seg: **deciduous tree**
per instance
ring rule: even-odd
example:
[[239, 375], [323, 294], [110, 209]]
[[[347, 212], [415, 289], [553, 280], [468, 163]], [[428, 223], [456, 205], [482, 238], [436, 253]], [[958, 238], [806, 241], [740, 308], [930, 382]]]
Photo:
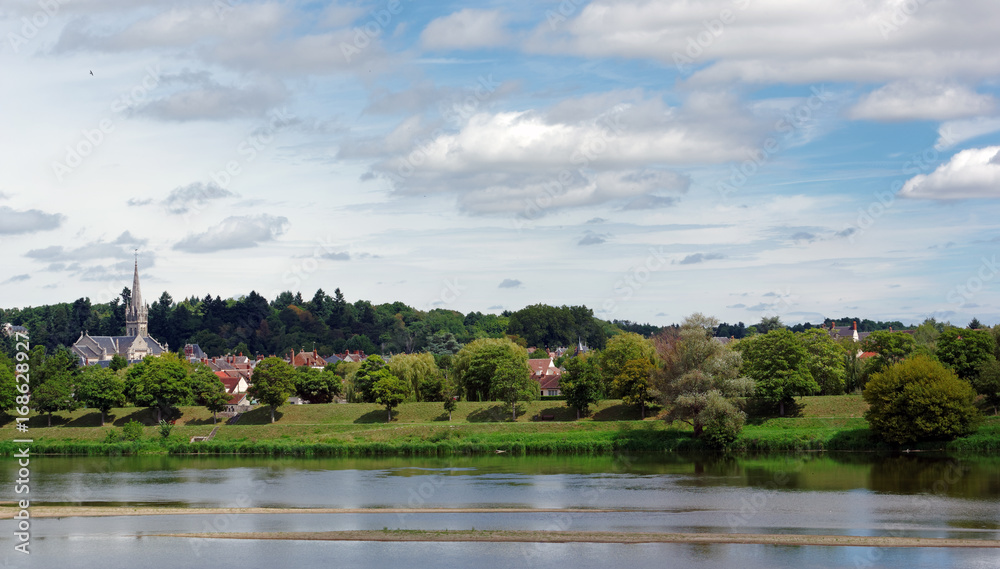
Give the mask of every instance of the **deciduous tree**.
[[105, 426], [105, 416], [112, 408], [125, 406], [124, 381], [113, 370], [95, 365], [85, 367], [80, 371], [79, 378], [76, 388], [76, 398], [88, 406], [99, 410], [101, 419], [101, 426]]
[[275, 421], [275, 409], [284, 404], [295, 389], [295, 368], [280, 358], [272, 356], [260, 361], [254, 369], [251, 385], [247, 394], [270, 407], [271, 423]]
[[814, 394], [820, 389], [809, 370], [809, 354], [792, 332], [785, 329], [779, 329], [763, 334], [754, 335], [739, 341], [735, 347], [741, 354], [743, 359], [743, 373], [756, 382], [755, 397], [779, 405], [779, 414], [783, 415], [785, 404], [792, 402], [794, 397]]
[[995, 359], [994, 354], [995, 342], [991, 333], [986, 330], [976, 330], [949, 328], [940, 335], [937, 342], [937, 357], [944, 363], [956, 371], [959, 377], [968, 381], [976, 377], [982, 364]]

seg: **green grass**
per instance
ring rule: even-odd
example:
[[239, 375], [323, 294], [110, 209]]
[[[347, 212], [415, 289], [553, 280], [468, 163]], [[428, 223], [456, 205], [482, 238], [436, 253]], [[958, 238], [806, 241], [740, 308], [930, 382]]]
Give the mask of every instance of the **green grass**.
[[[604, 401], [590, 415], [577, 421], [575, 411], [558, 401], [538, 401], [518, 404], [518, 422], [511, 421], [509, 407], [497, 403], [459, 402], [450, 422], [441, 403], [405, 403], [394, 411], [392, 423], [387, 423], [384, 407], [369, 404], [288, 405], [280, 407], [272, 425], [268, 407], [260, 407], [244, 415], [238, 425], [220, 425], [213, 442], [189, 444], [190, 437], [208, 435], [213, 428], [211, 414], [201, 407], [184, 407], [169, 439], [162, 440], [155, 425], [155, 413], [148, 409], [125, 408], [112, 410], [105, 428], [99, 426], [99, 414], [89, 409], [53, 415], [53, 426], [48, 428], [46, 416], [33, 416], [29, 422], [30, 435], [35, 441], [33, 452], [59, 454], [194, 453], [329, 456], [398, 455], [463, 453], [478, 454], [500, 451], [512, 453], [607, 453], [619, 451], [650, 451], [705, 450], [701, 441], [690, 438], [690, 427], [680, 423], [668, 425], [652, 416], [641, 422], [638, 410], [615, 401]], [[747, 425], [732, 447], [739, 451], [834, 450], [888, 450], [892, 448], [874, 438], [862, 416], [866, 406], [859, 395], [801, 398], [786, 417], [760, 416]], [[1000, 418], [988, 416], [978, 433], [946, 443], [923, 443], [914, 447], [990, 453], [1000, 449]], [[142, 442], [104, 445], [105, 434], [133, 419], [145, 424]], [[12, 417], [0, 417], [0, 428], [9, 432], [0, 441], [0, 452], [12, 452], [12, 444], [1, 441], [17, 438]], [[538, 421], [537, 415], [554, 415], [556, 421]]]

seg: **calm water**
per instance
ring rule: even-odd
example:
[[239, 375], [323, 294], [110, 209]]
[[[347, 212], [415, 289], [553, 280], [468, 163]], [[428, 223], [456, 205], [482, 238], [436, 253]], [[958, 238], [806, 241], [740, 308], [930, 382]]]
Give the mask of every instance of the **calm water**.
[[[344, 567], [389, 567], [405, 559], [409, 567], [475, 567], [550, 566], [569, 562], [574, 567], [631, 567], [638, 563], [685, 567], [1000, 567], [1000, 551], [989, 549], [832, 548], [749, 545], [677, 545], [293, 542], [202, 540], [153, 536], [158, 533], [204, 531], [315, 531], [353, 529], [508, 529], [837, 534], [1000, 539], [1000, 459], [951, 457], [919, 454], [883, 458], [868, 454], [806, 454], [733, 459], [710, 459], [670, 455], [651, 457], [461, 457], [442, 459], [290, 459], [141, 457], [123, 458], [48, 458], [32, 460], [32, 501], [37, 504], [308, 507], [394, 508], [399, 507], [504, 507], [625, 510], [610, 512], [204, 515], [42, 519], [33, 521], [31, 558], [11, 553], [10, 531], [0, 534], [0, 546], [12, 567], [134, 567], [138, 557], [149, 567], [231, 566], [236, 559], [249, 567], [268, 567], [294, 558], [297, 566], [328, 566], [331, 558]], [[14, 478], [14, 460], [2, 461], [9, 481]]]

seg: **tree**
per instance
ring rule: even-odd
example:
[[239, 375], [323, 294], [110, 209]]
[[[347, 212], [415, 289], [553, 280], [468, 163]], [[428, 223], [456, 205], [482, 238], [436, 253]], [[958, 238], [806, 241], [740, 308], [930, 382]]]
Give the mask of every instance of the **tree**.
[[820, 387], [820, 393], [824, 395], [836, 395], [844, 392], [845, 384], [845, 365], [843, 348], [836, 343], [824, 329], [814, 328], [795, 334], [808, 353], [808, 368], [813, 378]]
[[353, 387], [355, 395], [360, 401], [370, 403], [375, 402], [375, 396], [373, 390], [374, 383], [377, 379], [374, 374], [384, 368], [386, 364], [383, 358], [377, 355], [373, 355], [367, 357], [360, 365], [354, 377]]
[[249, 395], [270, 407], [271, 424], [275, 422], [275, 409], [285, 403], [295, 389], [295, 368], [278, 357], [271, 356], [259, 362], [255, 368], [252, 377], [253, 382], [248, 390]]
[[74, 387], [78, 374], [77, 357], [67, 350], [61, 349], [49, 356], [44, 358], [40, 366], [32, 366], [33, 374], [32, 379], [38, 381], [31, 391], [31, 400], [37, 412], [48, 414], [48, 425], [51, 426], [51, 417], [53, 412], [60, 411], [71, 411], [79, 407], [79, 402], [73, 397]]
[[874, 431], [886, 441], [899, 444], [923, 440], [949, 439], [972, 432], [978, 423], [979, 413], [974, 404], [976, 395], [971, 385], [940, 363], [926, 356], [919, 355], [910, 359], [891, 365], [884, 371], [873, 375], [863, 391], [863, 397], [870, 407], [865, 416]]
[[877, 353], [879, 357], [871, 359], [867, 369], [869, 374], [880, 372], [890, 365], [897, 363], [910, 356], [915, 348], [915, 341], [912, 335], [908, 334], [879, 330], [870, 333], [860, 344], [863, 351]]
[[15, 369], [14, 365], [5, 352], [0, 351], [0, 411], [5, 411], [14, 407], [16, 403], [16, 398], [19, 394], [17, 387]]
[[440, 400], [441, 392], [443, 388], [442, 374], [436, 363], [433, 355], [428, 352], [414, 354], [401, 354], [393, 356], [390, 362], [386, 364], [387, 369], [393, 374], [409, 384], [418, 401], [433, 401]]
[[108, 367], [114, 372], [119, 371], [128, 367], [128, 362], [125, 358], [118, 354], [114, 354], [111, 359]]
[[771, 317], [762, 317], [761, 321], [755, 326], [755, 328], [758, 334], [766, 334], [775, 330], [783, 330], [787, 328], [785, 326], [781, 321], [779, 316], [773, 316]]
[[409, 392], [409, 384], [397, 377], [393, 375], [387, 370], [383, 369], [376, 373], [377, 377], [372, 389], [375, 398], [375, 402], [386, 407], [387, 413], [387, 422], [391, 422], [392, 418], [391, 414], [393, 409], [405, 400]]
[[740, 354], [713, 339], [710, 321], [700, 314], [695, 314], [685, 320], [679, 331], [664, 331], [655, 340], [657, 352], [665, 365], [654, 374], [654, 384], [658, 387], [664, 404], [669, 410], [666, 420], [670, 422], [677, 420], [692, 425], [694, 438], [706, 435], [711, 445], [723, 447], [734, 441], [745, 421], [745, 414], [740, 408], [743, 398], [752, 394], [755, 388], [752, 380], [740, 375], [741, 359]]
[[953, 328], [949, 328], [940, 335], [937, 342], [937, 357], [945, 364], [954, 369], [960, 378], [969, 381], [978, 375], [980, 366], [988, 361], [995, 360], [994, 351], [996, 345], [991, 333], [986, 330], [973, 330]]
[[86, 405], [99, 410], [101, 419], [101, 427], [105, 426], [105, 416], [112, 408], [125, 406], [125, 383], [113, 370], [96, 365], [88, 366], [81, 370], [76, 390], [76, 398]]
[[457, 396], [445, 396], [444, 399], [444, 409], [448, 414], [448, 419], [450, 423], [453, 411], [457, 409]]
[[490, 394], [491, 398], [503, 401], [512, 406], [512, 419], [516, 422], [516, 402], [521, 401], [529, 401], [537, 398], [539, 394], [538, 384], [531, 377], [531, 372], [525, 361], [516, 363], [508, 360], [501, 363], [496, 367], [491, 381]]
[[514, 369], [522, 368], [528, 371], [526, 350], [520, 347], [508, 338], [482, 338], [473, 341], [466, 345], [454, 356], [452, 364], [453, 376], [464, 394], [464, 398], [469, 401], [479, 401], [488, 400], [495, 391], [492, 386], [497, 370], [504, 366]]
[[994, 359], [981, 363], [978, 374], [973, 380], [972, 385], [978, 393], [984, 396], [987, 404], [993, 406], [994, 411], [994, 415], [997, 415], [998, 407], [1000, 407], [1000, 362]]
[[967, 327], [968, 329], [975, 330], [982, 328], [983, 326], [979, 320], [978, 322], [978, 319], [974, 317], [970, 322]]
[[296, 377], [295, 392], [299, 397], [312, 403], [329, 403], [342, 393], [342, 379], [331, 370], [319, 370], [307, 366], [303, 366], [296, 369]]
[[169, 412], [182, 401], [190, 397], [191, 393], [187, 370], [177, 354], [169, 352], [156, 356], [146, 356], [141, 363], [130, 367], [126, 375], [126, 395], [137, 405], [152, 407], [157, 410], [157, 422], [163, 420], [163, 412]]
[[739, 341], [735, 347], [741, 354], [743, 359], [743, 373], [756, 382], [755, 396], [763, 400], [778, 405], [780, 414], [784, 415], [785, 404], [792, 402], [795, 396], [809, 395], [818, 392], [820, 388], [809, 371], [809, 354], [797, 339], [794, 334], [786, 329], [779, 329], [763, 334], [754, 335]]
[[[635, 333], [624, 333], [613, 337], [608, 341], [605, 348], [600, 354], [600, 368], [607, 387], [606, 391], [615, 397], [624, 398], [625, 394], [622, 390], [628, 383], [625, 373], [626, 366], [630, 360], [641, 360], [649, 363], [650, 370], [656, 362], [656, 353], [655, 349], [650, 341]], [[633, 365], [632, 371], [636, 371]]]
[[568, 360], [565, 364], [566, 371], [562, 375], [560, 379], [560, 390], [566, 398], [566, 404], [576, 409], [578, 420], [581, 414], [588, 415], [590, 406], [599, 402], [603, 396], [603, 383], [597, 362], [598, 358], [590, 353], [579, 355]]
[[231, 397], [221, 379], [206, 365], [199, 363], [195, 367], [190, 376], [191, 389], [197, 403], [213, 413], [213, 424], [217, 423], [217, 412], [224, 411]]

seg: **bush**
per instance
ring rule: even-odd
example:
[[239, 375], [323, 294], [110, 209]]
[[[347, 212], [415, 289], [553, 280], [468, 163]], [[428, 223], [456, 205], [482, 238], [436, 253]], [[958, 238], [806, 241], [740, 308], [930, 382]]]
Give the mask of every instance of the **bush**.
[[717, 391], [711, 391], [707, 399], [707, 405], [699, 414], [700, 421], [703, 426], [702, 435], [709, 446], [718, 449], [724, 449], [729, 448], [739, 435], [745, 423], [746, 414], [738, 408], [729, 400]]
[[164, 420], [160, 420], [158, 425], [159, 429], [159, 433], [161, 437], [165, 439], [169, 437], [173, 427], [173, 425]]
[[905, 443], [923, 440], [940, 440], [951, 439], [974, 431], [980, 417], [979, 412], [975, 406], [976, 393], [968, 382], [959, 379], [957, 375], [942, 364], [925, 356], [920, 355], [893, 365], [879, 373], [873, 374], [863, 392], [863, 397], [870, 407], [865, 416], [873, 430], [886, 441], [894, 443]]
[[137, 441], [141, 439], [143, 430], [142, 424], [135, 420], [131, 420], [122, 427], [122, 432], [125, 439], [132, 441]]

